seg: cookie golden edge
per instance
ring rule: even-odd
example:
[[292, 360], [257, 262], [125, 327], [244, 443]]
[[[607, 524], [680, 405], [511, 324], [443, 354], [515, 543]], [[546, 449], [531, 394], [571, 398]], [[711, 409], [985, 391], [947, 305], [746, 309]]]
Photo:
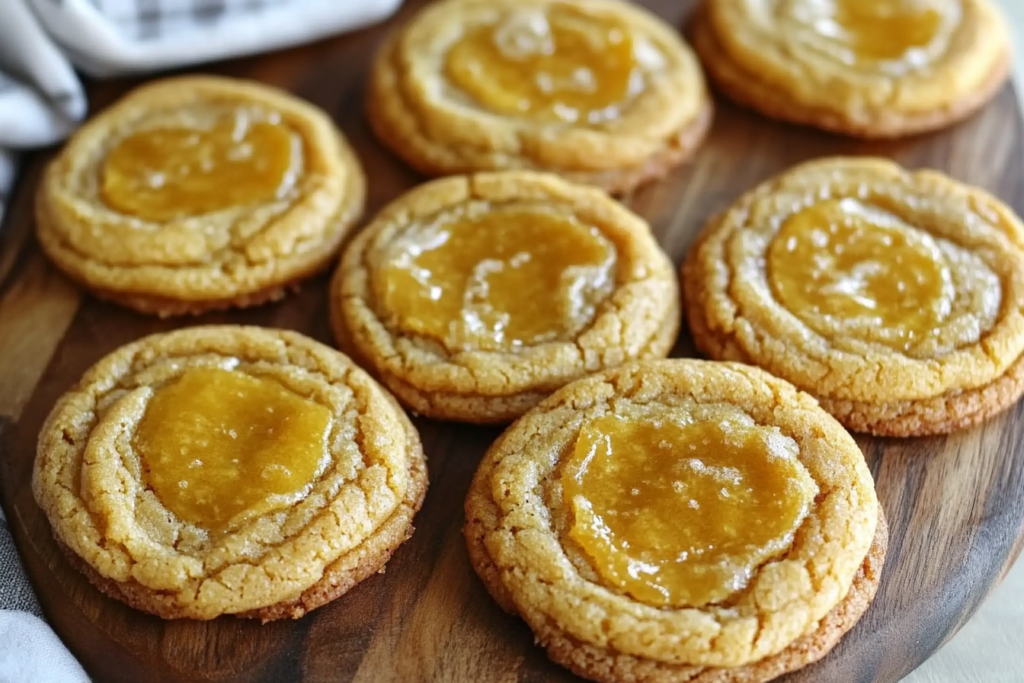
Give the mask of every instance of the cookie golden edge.
[[[34, 208], [37, 238], [44, 253], [65, 275], [98, 298], [144, 313], [165, 317], [196, 315], [211, 311], [251, 307], [278, 300], [299, 288], [302, 282], [330, 267], [336, 254], [365, 210], [367, 181], [360, 161], [344, 135], [331, 121], [327, 113], [298, 97], [270, 85], [244, 80], [203, 75], [171, 77], [143, 85], [129, 92], [105, 110], [96, 114], [86, 125], [98, 120], [106, 126], [130, 106], [144, 106], [149, 97], [164, 97], [164, 91], [198, 86], [210, 90], [227, 87], [238, 97], [268, 98], [270, 102], [286, 102], [304, 112], [311, 122], [310, 130], [329, 137], [330, 145], [339, 153], [336, 160], [345, 173], [342, 193], [335, 211], [324, 223], [319, 244], [296, 253], [283, 254], [251, 285], [235, 287], [215, 286], [209, 291], [196, 291], [180, 294], [163, 286], [118, 286], [119, 274], [131, 271], [134, 267], [94, 262], [68, 242], [52, 208], [62, 159], [77, 138], [77, 133], [45, 168], [35, 197]], [[303, 137], [305, 146], [322, 146]], [[174, 271], [173, 266], [163, 266], [166, 271]]]
[[[888, 527], [880, 508], [876, 531], [872, 544], [845, 598], [822, 619], [814, 630], [795, 641], [779, 653], [741, 667], [729, 668], [683, 667], [615, 652], [609, 649], [584, 643], [562, 631], [552, 624], [548, 630], [535, 632], [538, 644], [545, 648], [552, 661], [585, 678], [603, 683], [742, 683], [762, 683], [812, 664], [825, 657], [866, 612], [878, 589], [888, 545]], [[484, 546], [478, 519], [471, 519], [467, 510], [467, 521], [464, 530], [471, 564], [488, 592], [504, 611], [514, 616], [519, 616], [500, 579], [500, 575]]]
[[947, 106], [916, 114], [896, 112], [885, 113], [867, 121], [857, 121], [830, 110], [797, 104], [766, 85], [754, 75], [733, 62], [718, 41], [707, 17], [706, 5], [702, 3], [695, 11], [688, 27], [688, 33], [694, 50], [700, 58], [704, 69], [713, 87], [734, 102], [770, 118], [789, 123], [807, 126], [850, 137], [885, 140], [917, 135], [944, 129], [971, 117], [994, 99], [1008, 80], [1012, 65], [1012, 53], [1008, 47], [981, 84]]
[[[678, 665], [615, 651], [609, 648], [583, 642], [560, 628], [551, 618], [537, 627], [531, 624], [537, 644], [545, 648], [551, 660], [578, 675], [602, 683], [762, 683], [821, 660], [857, 622], [870, 606], [879, 585], [888, 545], [888, 525], [880, 503], [877, 509], [877, 520], [869, 549], [860, 565], [846, 594], [811, 630], [775, 654], [738, 667], [706, 667]], [[484, 541], [486, 534], [497, 526], [497, 508], [490, 495], [491, 477], [497, 464], [491, 454], [502, 445], [503, 435], [492, 446], [481, 462], [470, 485], [465, 502], [463, 533], [470, 562], [488, 593], [502, 610], [514, 616], [521, 616], [512, 594], [503, 582], [500, 570], [488, 551]], [[757, 373], [767, 374], [752, 368]]]
[[443, 140], [434, 140], [414, 114], [403, 93], [401, 67], [396, 54], [408, 23], [390, 36], [379, 49], [375, 58], [365, 97], [366, 117], [376, 137], [395, 154], [419, 172], [432, 177], [490, 171], [517, 170], [555, 173], [571, 181], [597, 186], [614, 195], [625, 194], [644, 184], [660, 179], [691, 158], [706, 138], [714, 116], [713, 100], [705, 85], [701, 85], [699, 111], [664, 139], [661, 146], [641, 163], [600, 170], [582, 170], [537, 164], [524, 157], [510, 157], [504, 154], [500, 160], [490, 159], [486, 161], [463, 158]]
[[[548, 186], [554, 187], [553, 201], [561, 194], [578, 195], [584, 192], [590, 201], [609, 203], [617, 212], [628, 211], [599, 188], [574, 183], [556, 175], [529, 171], [496, 171], [435, 179], [399, 197], [386, 207], [346, 246], [329, 286], [329, 321], [337, 346], [369, 372], [394, 394], [404, 406], [416, 414], [436, 419], [477, 424], [506, 424], [522, 415], [559, 387], [538, 387], [505, 391], [502, 386], [489, 385], [474, 393], [449, 390], [417, 377], [403, 364], [389, 370], [377, 350], [352, 323], [353, 309], [352, 296], [346, 294], [347, 281], [353, 277], [353, 271], [366, 269], [363, 257], [367, 242], [374, 234], [375, 226], [383, 227], [392, 216], [403, 214], [406, 204], [418, 204], [421, 196], [443, 186], [460, 182], [467, 182], [472, 196], [476, 183], [491, 184], [497, 182], [526, 182], [533, 186], [530, 196], [534, 198]], [[674, 273], [666, 297], [660, 304], [658, 323], [648, 336], [645, 345], [635, 357], [626, 360], [665, 358], [677, 340], [682, 317], [681, 294]], [[673, 267], [655, 242], [659, 253], [657, 266]], [[583, 367], [573, 380], [590, 372]], [[385, 328], [384, 332], [392, 339], [397, 338]], [[373, 311], [366, 301], [359, 305]], [[648, 227], [645, 237], [653, 240]], [[643, 220], [631, 213], [631, 220]], [[360, 319], [361, 326], [365, 327], [366, 320]]]
[[[296, 619], [341, 597], [360, 583], [378, 573], [384, 573], [386, 564], [400, 545], [411, 538], [415, 529], [412, 521], [422, 506], [428, 486], [426, 462], [418, 436], [406, 417], [409, 444], [415, 448], [410, 463], [410, 488], [401, 504], [391, 517], [358, 547], [340, 557], [326, 568], [321, 579], [294, 598], [256, 609], [231, 615], [243, 618], [257, 619], [264, 623], [285, 619]], [[166, 619], [190, 618], [161, 592], [151, 590], [134, 581], [119, 582], [103, 576], [65, 544], [55, 535], [56, 542], [70, 565], [82, 574], [102, 593], [135, 609]]]
[[823, 398], [819, 400], [821, 406], [849, 429], [878, 436], [905, 437], [939, 435], [969, 429], [997, 416], [1012, 408], [1024, 393], [1024, 354], [1000, 376], [987, 385], [972, 389], [955, 391], [930, 399], [915, 401], [898, 401], [879, 404]]
[[740, 667], [718, 668], [677, 667], [656, 661], [618, 653], [608, 649], [585, 644], [552, 626], [550, 632], [540, 632], [536, 635], [552, 660], [581, 676], [602, 683], [681, 683], [764, 683], [784, 674], [803, 668], [824, 658], [857, 623], [869, 607], [879, 586], [888, 544], [888, 527], [880, 508], [876, 532], [869, 551], [855, 577], [849, 591], [843, 600], [819, 621], [815, 629], [795, 641], [779, 653]]
[[[873, 402], [817, 397], [819, 404], [849, 430], [884, 437], [915, 437], [947, 434], [971, 428], [1001, 414], [1014, 406], [1024, 393], [1024, 353], [1002, 374], [985, 385], [971, 389], [955, 389], [928, 399]], [[679, 270], [687, 328], [696, 347], [703, 355], [713, 360], [738, 362], [756, 365], [756, 360], [749, 357], [732, 339], [712, 333], [705, 317], [707, 291], [705, 282], [707, 275], [699, 258], [700, 247], [723, 217], [720, 213], [709, 220], [689, 250]], [[786, 170], [782, 175], [787, 174], [798, 167]]]
[[[165, 619], [202, 619], [229, 616], [259, 620], [263, 623], [285, 619], [299, 619], [308, 612], [330, 603], [376, 573], [384, 573], [386, 564], [398, 547], [411, 538], [415, 530], [413, 522], [423, 503], [429, 486], [427, 461], [418, 432], [406, 413], [387, 389], [379, 385], [374, 386], [401, 425], [408, 454], [408, 488], [390, 516], [356, 546], [338, 557], [324, 568], [321, 578], [295, 596], [259, 608], [238, 612], [224, 612], [213, 617], [198, 617], [189, 609], [184, 609], [165, 591], [151, 589], [132, 579], [120, 581], [103, 575], [64, 541], [56, 525], [49, 521], [50, 511], [56, 504], [39, 475], [40, 462], [38, 455], [33, 466], [32, 486], [34, 498], [49, 522], [55, 543], [69, 564], [103, 594], [132, 608]], [[214, 329], [230, 329], [244, 333], [250, 330], [262, 334], [277, 335], [285, 341], [297, 339], [321, 347], [344, 358], [343, 354], [301, 334], [289, 331], [226, 325], [187, 328], [198, 332]], [[42, 450], [53, 431], [53, 422], [64, 399], [54, 407], [39, 434], [38, 448]], [[349, 359], [344, 360], [356, 371], [363, 371]], [[167, 337], [168, 332], [149, 337]], [[77, 390], [81, 382], [70, 389], [69, 393]], [[105, 360], [118, 352], [114, 350]], [[94, 366], [83, 379], [93, 372]]]
[[281, 300], [302, 288], [306, 281], [330, 268], [356, 221], [363, 211], [363, 202], [361, 198], [359, 203], [338, 220], [339, 228], [316, 249], [305, 253], [303, 262], [295, 265], [288, 278], [281, 282], [247, 292], [238, 292], [222, 298], [187, 299], [136, 292], [121, 291], [99, 286], [87, 276], [76, 273], [70, 264], [75, 257], [64, 252], [62, 246], [53, 238], [45, 206], [36, 206], [37, 239], [47, 256], [57, 265], [61, 272], [96, 298], [145, 314], [165, 318], [200, 315], [210, 312], [254, 307]]

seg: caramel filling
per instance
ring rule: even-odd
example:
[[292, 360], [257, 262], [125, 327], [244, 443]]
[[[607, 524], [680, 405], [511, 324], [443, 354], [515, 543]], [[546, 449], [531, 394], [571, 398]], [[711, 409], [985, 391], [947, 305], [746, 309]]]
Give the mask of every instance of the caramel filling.
[[208, 129], [178, 127], [156, 128], [133, 133], [120, 141], [111, 149], [103, 165], [100, 190], [103, 201], [114, 210], [149, 221], [164, 222], [178, 218], [208, 213], [232, 207], [266, 203], [280, 198], [294, 183], [300, 142], [297, 136], [277, 119], [253, 120], [243, 112], [238, 112], [234, 118], [220, 121]]
[[571, 338], [594, 318], [597, 306], [609, 295], [614, 285], [615, 248], [597, 228], [582, 223], [572, 215], [549, 207], [519, 206], [503, 207], [468, 207], [451, 212], [431, 223], [415, 226], [396, 242], [384, 266], [375, 273], [376, 294], [387, 323], [402, 332], [430, 338], [454, 350], [509, 350], [525, 345]]
[[213, 532], [222, 532], [248, 520], [292, 504], [304, 497], [328, 463], [327, 441], [331, 425], [329, 409], [294, 393], [275, 381], [217, 368], [190, 369], [171, 383], [154, 391], [132, 442], [142, 464], [144, 480], [167, 509], [182, 520]]
[[573, 519], [569, 535], [581, 546], [602, 579], [640, 601], [656, 606], [701, 606], [721, 601], [745, 587], [759, 566], [788, 549], [818, 490], [798, 458], [796, 443], [774, 430], [727, 420], [679, 424], [667, 410], [638, 420], [609, 415], [585, 423], [561, 474], [564, 499], [571, 505]]
[[850, 323], [846, 332], [905, 351], [925, 337], [937, 333], [954, 310], [956, 294], [949, 265], [937, 241], [927, 233], [910, 226], [897, 216], [876, 206], [849, 198], [821, 201], [795, 213], [786, 220], [769, 247], [767, 259], [768, 278], [776, 300], [819, 334], [830, 337], [839, 325]]
[[883, 62], [904, 62], [914, 67], [931, 60], [928, 53], [935, 42], [946, 30], [947, 25], [955, 24], [959, 14], [957, 6], [947, 1], [937, 3], [933, 0], [828, 0], [821, 2], [799, 1], [792, 14], [830, 45], [829, 52], [845, 63], [856, 66], [871, 66]]
[[592, 16], [570, 7], [555, 5], [549, 10], [519, 10], [506, 15], [499, 23], [473, 27], [449, 50], [446, 61], [447, 76], [452, 84], [483, 107], [500, 114], [549, 121], [594, 123], [618, 116], [618, 107], [643, 86], [643, 78], [635, 52], [634, 40], [627, 25], [606, 16]]

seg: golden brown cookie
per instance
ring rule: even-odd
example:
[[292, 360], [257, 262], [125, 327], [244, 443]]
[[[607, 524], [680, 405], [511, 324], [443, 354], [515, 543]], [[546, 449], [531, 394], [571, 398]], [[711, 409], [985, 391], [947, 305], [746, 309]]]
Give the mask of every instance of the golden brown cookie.
[[525, 620], [554, 661], [596, 681], [735, 683], [764, 681], [822, 658], [865, 611], [878, 585], [888, 537], [870, 473], [854, 440], [810, 396], [754, 367], [685, 359], [635, 362], [579, 380], [561, 389], [512, 425], [495, 443], [482, 460], [467, 497], [465, 535], [472, 564], [497, 603]]
[[136, 89], [85, 124], [48, 167], [36, 197], [37, 233], [44, 251], [59, 268], [94, 294], [140, 311], [162, 315], [193, 314], [213, 309], [253, 305], [279, 298], [305, 278], [327, 266], [364, 206], [365, 180], [357, 158], [325, 112], [276, 89], [250, 82], [204, 76], [166, 79]]
[[711, 104], [697, 60], [673, 28], [641, 8], [616, 0], [444, 0], [430, 5], [387, 41], [377, 58], [368, 95], [368, 117], [378, 137], [409, 164], [432, 176], [494, 170], [537, 170], [553, 172], [618, 193], [663, 175], [689, 157], [703, 138], [711, 121]]
[[817, 396], [823, 407], [850, 428], [880, 435], [906, 436], [949, 432], [976, 424], [1014, 404], [1024, 390], [1021, 355], [1024, 348], [1024, 226], [1014, 212], [991, 195], [932, 171], [908, 171], [887, 160], [868, 158], [834, 158], [805, 163], [755, 188], [709, 224], [688, 256], [682, 272], [688, 320], [697, 347], [712, 358], [757, 364]]
[[420, 186], [390, 204], [347, 247], [331, 286], [330, 315], [338, 344], [377, 376], [409, 409], [429, 417], [478, 423], [501, 422], [517, 418], [555, 389], [583, 375], [637, 358], [665, 357], [676, 339], [680, 315], [678, 285], [671, 265], [644, 221], [597, 188], [573, 184], [552, 175], [522, 171], [445, 178]]
[[227, 613], [269, 621], [297, 617], [336, 598], [383, 567], [397, 546], [408, 538], [427, 487], [426, 464], [417, 432], [392, 397], [344, 355], [297, 333], [249, 327], [211, 325], [150, 336], [116, 350], [96, 364], [55, 406], [40, 433], [32, 490], [66, 556], [103, 592], [140, 610], [166, 618], [210, 619]]
[[730, 98], [771, 117], [863, 138], [897, 137], [942, 128], [967, 117], [988, 102], [1002, 86], [1009, 73], [1011, 53], [1004, 19], [989, 0], [706, 0], [696, 14], [692, 28], [692, 41], [712, 82]]

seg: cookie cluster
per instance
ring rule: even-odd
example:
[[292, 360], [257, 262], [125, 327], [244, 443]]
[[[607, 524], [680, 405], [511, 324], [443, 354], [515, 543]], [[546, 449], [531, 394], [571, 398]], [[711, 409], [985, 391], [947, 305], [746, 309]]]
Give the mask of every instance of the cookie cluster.
[[[484, 456], [466, 498], [464, 533], [472, 565], [499, 606], [525, 620], [553, 660], [595, 681], [763, 682], [822, 658], [867, 610], [878, 585], [887, 544], [887, 524], [862, 453], [846, 429], [905, 438], [968, 428], [1010, 407], [1024, 390], [1024, 223], [997, 198], [932, 171], [909, 171], [881, 158], [830, 158], [805, 163], [755, 187], [709, 221], [678, 270], [642, 217], [613, 198], [666, 175], [696, 153], [711, 125], [713, 104], [703, 73], [728, 98], [773, 118], [864, 138], [896, 137], [945, 127], [982, 107], [1006, 80], [1010, 52], [1003, 22], [987, 0], [913, 3], [705, 0], [689, 21], [692, 51], [675, 26], [620, 0], [439, 0], [390, 33], [369, 74], [365, 112], [377, 138], [412, 167], [435, 178], [390, 201], [356, 236], [368, 182], [353, 150], [325, 112], [274, 88], [224, 78], [178, 77], [142, 86], [85, 124], [49, 166], [40, 183], [36, 211], [39, 243], [55, 265], [93, 294], [144, 313], [173, 316], [273, 301], [336, 262], [325, 313], [341, 352], [295, 333], [230, 325], [190, 327], [137, 340], [101, 360], [56, 404], [40, 435], [32, 486], [69, 561], [107, 595], [164, 618], [296, 618], [337, 598], [382, 567], [411, 530], [427, 489], [426, 457], [407, 410], [424, 419], [510, 425]], [[697, 349], [712, 360], [669, 359], [684, 318]]]

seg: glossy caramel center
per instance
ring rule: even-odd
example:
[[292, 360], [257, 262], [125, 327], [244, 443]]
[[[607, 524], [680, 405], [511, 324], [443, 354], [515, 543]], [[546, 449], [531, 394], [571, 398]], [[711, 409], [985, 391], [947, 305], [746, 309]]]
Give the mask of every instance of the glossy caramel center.
[[874, 67], [880, 64], [901, 64], [912, 68], [930, 62], [936, 41], [959, 20], [959, 4], [954, 0], [793, 0], [784, 11], [815, 33], [822, 42], [818, 46], [839, 60], [850, 65]]
[[169, 384], [154, 391], [134, 437], [134, 446], [141, 458], [145, 482], [167, 508], [182, 521], [219, 533], [257, 516], [290, 505], [305, 496], [327, 463], [327, 440], [332, 419], [327, 408], [290, 391], [277, 382], [219, 368], [191, 369]]
[[430, 223], [416, 226], [395, 243], [385, 265], [375, 274], [377, 296], [388, 325], [407, 333], [428, 337], [454, 350], [508, 350], [524, 345], [570, 338], [593, 319], [597, 307], [614, 287], [615, 249], [597, 228], [582, 223], [572, 215], [552, 208], [514, 206], [459, 210]]
[[109, 153], [102, 168], [101, 193], [104, 202], [116, 211], [150, 221], [159, 222], [241, 206], [270, 202], [282, 196], [293, 184], [299, 140], [286, 126], [274, 119], [253, 121], [242, 112], [233, 118], [224, 120], [207, 129], [180, 127], [156, 128], [133, 133], [117, 143]]
[[577, 9], [555, 5], [547, 11], [524, 9], [507, 14], [498, 23], [470, 28], [449, 51], [446, 62], [447, 75], [451, 83], [482, 106], [497, 113], [542, 120], [592, 123], [616, 117], [618, 107], [643, 83], [634, 54], [634, 42], [627, 25], [606, 16], [591, 16]]
[[925, 47], [934, 39], [942, 19], [940, 13], [919, 0], [836, 0], [834, 19], [836, 30], [835, 37], [849, 44], [858, 57], [869, 60], [890, 60], [902, 58], [908, 51]]
[[796, 444], [774, 430], [730, 421], [704, 421], [680, 425], [667, 414], [644, 419], [604, 416], [584, 424], [561, 476], [564, 498], [571, 506], [574, 519], [569, 534], [587, 554], [602, 579], [644, 603], [656, 606], [699, 606], [719, 602], [745, 587], [759, 565], [787, 550], [818, 489], [797, 457]]
[[768, 250], [768, 276], [774, 295], [779, 303], [820, 334], [830, 336], [843, 323], [854, 323], [845, 330], [864, 339], [879, 342], [898, 350], [906, 350], [926, 336], [937, 332], [953, 310], [955, 290], [948, 263], [935, 239], [882, 208], [855, 199], [823, 200], [795, 213], [786, 220]]

